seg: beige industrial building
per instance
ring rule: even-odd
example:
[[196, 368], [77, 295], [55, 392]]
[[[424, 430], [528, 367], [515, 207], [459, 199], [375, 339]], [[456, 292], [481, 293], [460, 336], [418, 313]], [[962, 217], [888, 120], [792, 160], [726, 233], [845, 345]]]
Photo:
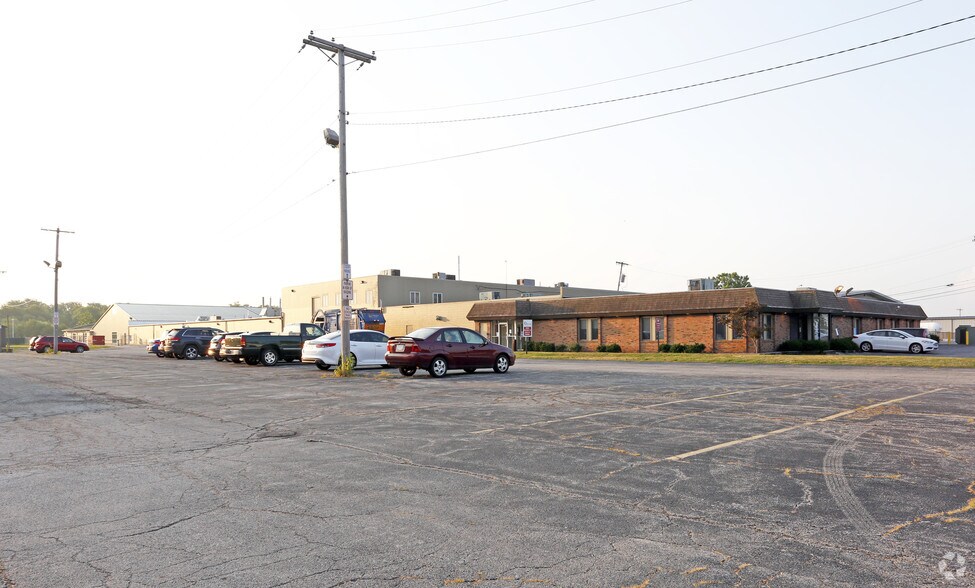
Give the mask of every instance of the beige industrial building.
[[[556, 296], [569, 298], [617, 295], [622, 293], [612, 290], [571, 287], [566, 283], [559, 283], [553, 286], [540, 286], [530, 279], [519, 279], [513, 284], [456, 280], [454, 275], [443, 273], [432, 274], [430, 278], [402, 276], [398, 270], [392, 269], [379, 274], [353, 278], [351, 307], [355, 309], [381, 309], [385, 318], [385, 332], [392, 336], [403, 335], [418, 327], [438, 325], [475, 326], [466, 316], [476, 301], [515, 298], [521, 299], [542, 296]], [[333, 311], [341, 307], [341, 280], [283, 287], [281, 298], [282, 312], [287, 322], [306, 322], [321, 321], [328, 311]]]
[[119, 303], [111, 305], [93, 326], [65, 330], [64, 335], [93, 345], [97, 337], [104, 345], [144, 345], [171, 329], [186, 326], [216, 327], [226, 331], [245, 331], [249, 330], [278, 331], [283, 327], [283, 321], [277, 309], [270, 307], [141, 304], [131, 303]]

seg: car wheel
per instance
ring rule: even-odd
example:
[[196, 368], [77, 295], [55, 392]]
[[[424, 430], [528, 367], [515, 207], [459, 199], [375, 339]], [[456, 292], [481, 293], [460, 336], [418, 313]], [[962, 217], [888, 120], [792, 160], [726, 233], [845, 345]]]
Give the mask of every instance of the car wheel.
[[48, 351], [49, 347], [45, 346], [40, 348], [37, 350], [37, 353], [45, 353]]
[[315, 364], [317, 368], [323, 371], [327, 371], [329, 370], [331, 366], [320, 360], [319, 360], [315, 362]]
[[510, 364], [509, 359], [506, 355], [500, 354], [495, 360], [493, 368], [494, 372], [499, 373], [506, 373], [508, 370]]
[[[349, 358], [350, 368], [354, 370], [356, 368], [357, 364], [357, 358], [355, 354], [351, 352]], [[345, 362], [341, 362], [339, 363], [343, 363]]]
[[428, 370], [428, 371], [432, 377], [437, 378], [443, 377], [447, 371], [447, 360], [442, 356], [437, 356], [432, 361]]
[[259, 359], [255, 357], [246, 357], [248, 358], [244, 358], [244, 362], [248, 365], [249, 365], [253, 366], [258, 364], [259, 363]]
[[476, 368], [464, 368], [464, 371], [469, 374], [472, 373], [476, 372]]
[[164, 358], [165, 357], [165, 353], [160, 351], [156, 351], [155, 354], [156, 356], [160, 358]]
[[242, 362], [243, 361], [241, 358], [237, 357], [232, 357], [234, 358], [230, 358], [233, 363], [238, 364]]
[[260, 361], [264, 366], [269, 367], [276, 365], [278, 363], [279, 357], [278, 352], [275, 350], [270, 348], [262, 351], [260, 358]]
[[74, 352], [78, 353], [82, 353], [86, 351], [86, 348], [83, 346], [77, 346]]
[[184, 350], [183, 354], [183, 358], [190, 360], [194, 360], [199, 358], [200, 354], [199, 349], [193, 345], [188, 345]]
[[860, 346], [861, 351], [866, 352], [871, 352], [872, 350], [872, 344], [869, 342], [862, 342]]
[[912, 343], [909, 347], [909, 349], [910, 353], [915, 354], [919, 354], [923, 352], [923, 346], [919, 343]]
[[408, 377], [414, 375], [417, 370], [417, 367], [402, 367], [398, 368], [401, 375]]

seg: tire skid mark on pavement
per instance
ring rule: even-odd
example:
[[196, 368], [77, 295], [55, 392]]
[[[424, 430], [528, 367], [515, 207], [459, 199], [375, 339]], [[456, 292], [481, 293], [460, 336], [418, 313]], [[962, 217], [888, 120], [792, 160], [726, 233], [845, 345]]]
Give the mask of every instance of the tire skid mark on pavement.
[[601, 476], [601, 479], [608, 479], [622, 472], [636, 467], [652, 465], [665, 461], [680, 461], [696, 456], [789, 432], [808, 428], [823, 423], [832, 421], [843, 417], [865, 413], [869, 414], [880, 407], [944, 391], [945, 387], [931, 390], [847, 410], [816, 419], [758, 434], [713, 445], [663, 458], [647, 459], [640, 462], [628, 464]]
[[512, 429], [533, 427], [572, 421], [619, 413], [639, 411], [677, 404], [707, 400], [752, 392], [760, 392], [789, 387], [793, 384], [781, 385], [739, 390], [729, 392], [683, 399], [678, 399], [662, 402], [638, 406], [607, 410], [567, 417], [514, 425], [507, 425], [470, 432], [470, 434], [476, 435]]
[[869, 514], [861, 502], [855, 495], [844, 473], [843, 459], [848, 450], [855, 446], [858, 438], [880, 423], [858, 424], [837, 440], [826, 452], [823, 461], [824, 480], [827, 488], [834, 501], [854, 527], [869, 540], [876, 540], [881, 537], [883, 530], [879, 523]]

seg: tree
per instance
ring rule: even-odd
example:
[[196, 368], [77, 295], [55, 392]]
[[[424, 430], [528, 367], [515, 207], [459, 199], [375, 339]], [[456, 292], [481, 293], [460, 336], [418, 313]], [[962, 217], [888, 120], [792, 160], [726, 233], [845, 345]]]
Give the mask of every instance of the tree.
[[756, 351], [760, 351], [759, 342], [761, 335], [761, 327], [758, 321], [761, 314], [762, 308], [761, 304], [756, 301], [752, 301], [726, 314], [723, 321], [726, 325], [730, 326], [734, 333], [742, 333], [746, 340], [746, 353], [748, 346], [748, 340], [753, 339], [755, 343], [755, 347]]
[[749, 277], [746, 275], [740, 275], [736, 272], [725, 272], [709, 278], [714, 281], [714, 287], [717, 289], [722, 289], [739, 288], [752, 287]]

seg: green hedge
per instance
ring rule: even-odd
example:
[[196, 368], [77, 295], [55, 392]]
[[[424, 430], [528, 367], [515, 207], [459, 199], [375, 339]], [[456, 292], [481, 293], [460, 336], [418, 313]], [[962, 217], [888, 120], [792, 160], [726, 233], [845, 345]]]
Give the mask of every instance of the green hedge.
[[830, 349], [830, 345], [829, 341], [817, 340], [789, 340], [779, 344], [778, 351], [787, 352], [794, 352], [814, 354], [820, 354]]
[[857, 345], [853, 342], [852, 338], [838, 338], [830, 340], [829, 345], [830, 350], [845, 352], [857, 351], [858, 349]]
[[663, 343], [658, 346], [658, 352], [665, 353], [702, 353], [706, 350], [706, 345], [702, 343], [682, 344], [684, 343], [672, 344]]

